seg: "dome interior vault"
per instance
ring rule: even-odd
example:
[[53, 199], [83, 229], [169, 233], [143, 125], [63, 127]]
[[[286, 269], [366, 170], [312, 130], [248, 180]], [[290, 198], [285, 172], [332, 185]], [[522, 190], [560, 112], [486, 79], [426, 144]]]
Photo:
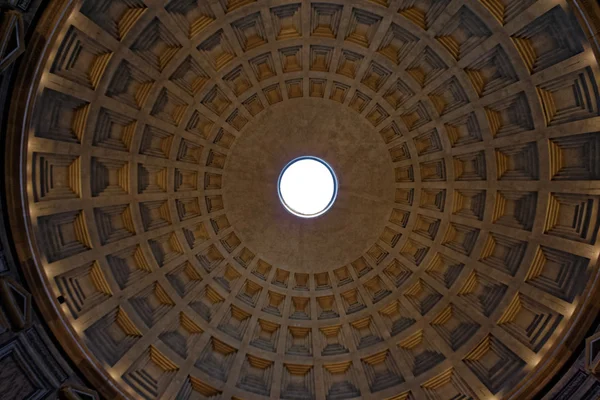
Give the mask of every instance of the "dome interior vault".
[[[553, 352], [583, 315], [597, 274], [600, 194], [599, 65], [567, 2], [555, 0], [268, 0], [86, 0], [63, 6], [65, 15], [44, 51], [22, 135], [22, 200], [33, 261], [45, 278], [51, 302], [62, 296], [63, 321], [94, 362], [96, 372], [112, 383], [111, 393], [142, 399], [368, 399], [527, 398], [519, 392], [547, 368]], [[283, 209], [277, 191], [278, 176], [289, 161], [308, 154], [327, 161], [340, 181], [335, 205], [317, 219], [298, 218]]]

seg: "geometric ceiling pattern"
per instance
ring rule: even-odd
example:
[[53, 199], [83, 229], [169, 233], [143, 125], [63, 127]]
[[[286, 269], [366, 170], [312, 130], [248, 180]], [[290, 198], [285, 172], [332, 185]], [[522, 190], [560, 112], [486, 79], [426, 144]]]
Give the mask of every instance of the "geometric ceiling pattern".
[[[553, 349], [577, 320], [596, 273], [600, 199], [599, 66], [566, 2], [545, 0], [430, 0], [312, 1], [192, 0], [89, 0], [77, 2], [52, 42], [30, 112], [23, 162], [28, 189], [23, 194], [37, 263], [75, 333], [118, 389], [131, 398], [224, 399], [393, 399], [504, 398], [515, 394], [551, 359]], [[238, 140], [265, 111], [300, 99], [350, 108], [372, 126], [372, 134], [387, 146], [396, 186], [388, 220], [378, 238], [355, 260], [322, 272], [290, 270], [246, 245], [229, 218], [223, 191], [232, 152]]]

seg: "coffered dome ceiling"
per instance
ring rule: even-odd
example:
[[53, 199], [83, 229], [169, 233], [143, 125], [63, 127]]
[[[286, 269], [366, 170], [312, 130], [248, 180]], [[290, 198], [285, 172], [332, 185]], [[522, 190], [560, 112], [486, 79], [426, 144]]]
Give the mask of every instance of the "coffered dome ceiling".
[[[18, 195], [24, 214], [22, 253], [31, 255], [30, 269], [38, 271], [38, 291], [47, 297], [46, 314], [72, 358], [107, 397], [201, 399], [475, 399], [528, 398], [555, 372], [577, 327], [583, 327], [596, 291], [600, 194], [600, 157], [598, 63], [567, 2], [552, 0], [375, 0], [367, 1], [189, 0], [91, 0], [70, 2], [54, 1], [39, 25], [54, 26], [38, 36], [18, 90], [21, 100], [13, 113], [13, 141], [21, 147]], [[289, 214], [280, 203], [276, 186], [279, 173], [290, 160], [303, 155], [319, 156], [331, 164], [339, 179], [339, 196], [331, 211], [308, 221]]]

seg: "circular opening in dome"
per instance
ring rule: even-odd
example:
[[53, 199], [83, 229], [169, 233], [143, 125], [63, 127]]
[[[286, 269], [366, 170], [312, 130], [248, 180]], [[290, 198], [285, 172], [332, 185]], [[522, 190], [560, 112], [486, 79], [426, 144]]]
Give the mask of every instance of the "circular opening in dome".
[[306, 218], [312, 218], [320, 216], [329, 210], [332, 206], [337, 196], [337, 179], [333, 170], [325, 161], [316, 157], [308, 156], [303, 156], [290, 161], [283, 169], [279, 177], [278, 184], [278, 192], [280, 200], [286, 209], [291, 213], [299, 217]]

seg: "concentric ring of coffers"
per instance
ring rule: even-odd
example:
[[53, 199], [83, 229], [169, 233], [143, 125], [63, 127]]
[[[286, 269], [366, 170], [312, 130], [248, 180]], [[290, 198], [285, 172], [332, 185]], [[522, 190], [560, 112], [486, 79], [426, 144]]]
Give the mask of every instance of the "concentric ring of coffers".
[[[64, 296], [63, 315], [109, 379], [133, 398], [187, 398], [219, 396], [238, 398], [433, 398], [451, 393], [474, 398], [502, 397], [521, 390], [563, 338], [568, 327], [580, 321], [589, 289], [596, 279], [599, 191], [598, 64], [568, 5], [534, 0], [434, 1], [291, 2], [236, 0], [203, 1], [173, 0], [160, 5], [140, 0], [89, 0], [77, 3], [54, 38], [39, 82], [31, 79], [35, 93], [25, 134], [23, 198], [36, 266], [45, 274], [54, 297]], [[393, 207], [378, 240], [358, 259], [321, 273], [292, 272], [246, 246], [231, 222], [221, 193], [232, 146], [264, 109], [298, 98], [337, 102], [364, 117], [388, 148], [396, 179]]]

